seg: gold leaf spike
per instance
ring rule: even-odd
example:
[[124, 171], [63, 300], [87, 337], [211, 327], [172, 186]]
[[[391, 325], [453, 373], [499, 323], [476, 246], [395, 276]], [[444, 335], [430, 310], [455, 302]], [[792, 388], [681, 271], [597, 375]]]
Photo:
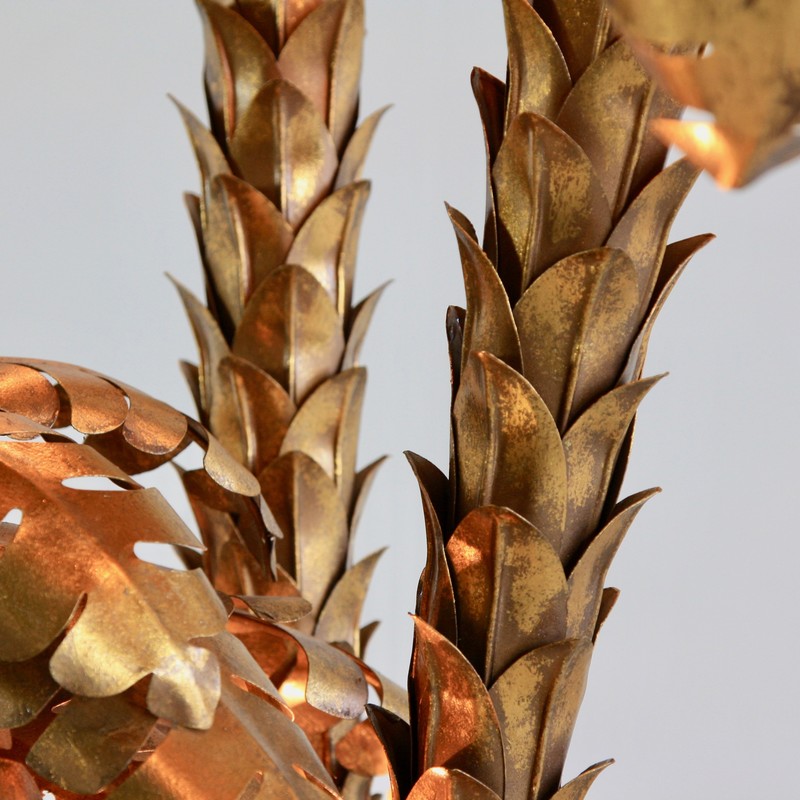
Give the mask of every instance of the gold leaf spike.
[[279, 561], [289, 569], [305, 597], [312, 605], [312, 615], [318, 614], [329, 592], [344, 569], [347, 552], [348, 532], [346, 513], [335, 483], [317, 463], [303, 453], [293, 452], [282, 456], [267, 467], [259, 476], [265, 499], [277, 522], [283, 535], [276, 544]]
[[335, 375], [317, 388], [303, 404], [290, 424], [281, 446], [281, 455], [295, 451], [304, 453], [314, 460], [335, 482], [341, 495], [345, 508], [349, 509], [351, 500], [355, 470], [357, 439], [366, 380], [365, 368], [356, 368]]
[[3, 789], [4, 800], [41, 800], [42, 794], [32, 776], [23, 764], [0, 757], [0, 785]]
[[420, 773], [434, 766], [463, 770], [501, 796], [504, 790], [504, 752], [497, 716], [488, 693], [479, 676], [456, 646], [420, 619], [415, 618], [415, 641], [410, 680], [412, 707], [416, 704], [417, 757]]
[[270, 596], [249, 596], [240, 594], [236, 596], [245, 603], [249, 609], [255, 613], [259, 618], [269, 622], [285, 623], [297, 621], [311, 612], [311, 606], [307, 601], [300, 597]]
[[[209, 798], [216, 800], [271, 800], [278, 797], [290, 800], [327, 800], [336, 795], [327, 772], [309, 745], [308, 740], [279, 707], [279, 702], [263, 689], [269, 683], [243, 648], [230, 643], [229, 636], [224, 636], [224, 649], [212, 642], [223, 664], [222, 696], [212, 728], [199, 734], [182, 728], [174, 728], [137, 770], [120, 786], [109, 793], [109, 800], [184, 800], [188, 797]], [[258, 684], [252, 679], [259, 675]]]
[[219, 363], [223, 374], [227, 371], [236, 387], [236, 395], [243, 433], [245, 437], [246, 464], [256, 475], [279, 455], [281, 443], [297, 410], [295, 405], [283, 387], [271, 376], [250, 362], [230, 355]]
[[[669, 120], [658, 124], [656, 131], [668, 144], [677, 144], [701, 167], [710, 171], [724, 189], [741, 186], [800, 151], [800, 141], [792, 131], [800, 112], [800, 103], [794, 95], [800, 65], [793, 45], [800, 30], [800, 15], [792, 4], [769, 0], [755, 6], [729, 1], [712, 3], [705, 0], [691, 5], [688, 18], [679, 16], [686, 2], [671, 4], [657, 2], [640, 11], [628, 0], [616, 0], [610, 4], [624, 32], [632, 37], [641, 60], [667, 90], [680, 101], [706, 110], [715, 116], [714, 123], [681, 123]], [[688, 43], [709, 42], [714, 52], [701, 59], [660, 53], [662, 46]], [[641, 39], [657, 43], [659, 49], [649, 47]]]
[[650, 302], [664, 254], [671, 225], [689, 191], [698, 177], [699, 171], [684, 159], [673, 164], [658, 175], [646, 186], [628, 208], [608, 238], [607, 246], [624, 250], [628, 254], [637, 269], [642, 318]]
[[352, 311], [350, 329], [348, 335], [342, 362], [342, 369], [346, 370], [357, 366], [360, 353], [368, 328], [379, 300], [390, 282], [386, 282], [361, 301]]
[[564, 748], [569, 739], [584, 687], [585, 675], [576, 683], [574, 674], [586, 669], [591, 651], [591, 642], [568, 640], [537, 648], [518, 659], [491, 687], [490, 694], [496, 708], [503, 734], [506, 759], [506, 796], [537, 799], [550, 796], [558, 787], [558, 780], [563, 764]]
[[[209, 726], [218, 697], [218, 666], [208, 651], [189, 643], [196, 637], [213, 635], [224, 626], [225, 614], [209, 584], [201, 575], [162, 569], [137, 559], [132, 547], [145, 533], [148, 540], [195, 548], [198, 542], [155, 490], [141, 488], [89, 447], [79, 445], [5, 442], [0, 445], [0, 461], [5, 508], [19, 507], [23, 515], [19, 530], [0, 561], [0, 594], [5, 600], [0, 622], [0, 660], [28, 660], [49, 645], [71, 620], [72, 626], [50, 660], [51, 675], [68, 690], [89, 696], [108, 696], [122, 691], [152, 672], [147, 702], [153, 712], [195, 727]], [[87, 476], [106, 476], [126, 487], [122, 492], [102, 492], [66, 487], [62, 481]]]
[[49, 427], [55, 423], [60, 410], [60, 401], [55, 387], [51, 385], [40, 371], [20, 364], [0, 362], [0, 404], [4, 410], [12, 411], [41, 425]]
[[651, 334], [655, 321], [678, 279], [693, 256], [715, 237], [710, 234], [696, 236], [667, 245], [658, 278], [655, 287], [650, 307], [639, 334], [631, 347], [629, 358], [620, 379], [622, 383], [637, 380], [641, 377]]
[[349, 515], [351, 544], [353, 542], [368, 494], [380, 468], [388, 456], [384, 456], [377, 459], [356, 473], [353, 485], [351, 505]]
[[342, 155], [333, 190], [338, 190], [349, 184], [361, 180], [364, 164], [376, 130], [381, 119], [391, 106], [387, 105], [374, 112], [364, 119], [353, 133], [348, 142]]
[[359, 637], [359, 625], [364, 602], [375, 567], [384, 550], [384, 548], [366, 557], [345, 572], [332, 589], [328, 598], [318, 617], [314, 634], [326, 642], [347, 644], [357, 655], [362, 651]]
[[442, 523], [446, 520], [449, 488], [447, 479], [435, 465], [417, 454], [407, 451], [406, 456], [418, 482], [425, 521], [427, 545], [427, 560], [420, 579], [417, 613], [419, 617], [453, 642], [457, 642], [457, 625], [454, 592], [449, 564], [446, 557]]
[[557, 118], [557, 124], [579, 144], [593, 163], [615, 218], [619, 216], [627, 201], [642, 148], [649, 135], [648, 124], [651, 120], [651, 109], [655, 96], [655, 85], [636, 59], [625, 40], [619, 40], [610, 47], [587, 69], [567, 99]]
[[220, 175], [216, 179], [225, 192], [227, 209], [238, 246], [238, 259], [231, 261], [229, 272], [237, 261], [241, 268], [239, 279], [239, 296], [241, 308], [247, 303], [256, 287], [272, 272], [287, 261], [286, 256], [293, 241], [293, 231], [281, 213], [267, 197], [247, 183], [231, 175]]
[[[364, 673], [355, 660], [345, 653], [316, 637], [302, 633], [294, 628], [279, 627], [279, 631], [299, 645], [307, 661], [307, 669], [304, 687], [290, 687], [290, 689], [300, 688], [306, 702], [313, 707], [339, 719], [356, 719], [363, 713], [368, 697], [368, 685]], [[293, 683], [293, 678], [289, 677], [288, 684]], [[286, 682], [280, 688], [286, 691]]]
[[26, 762], [35, 772], [56, 785], [78, 794], [89, 795], [99, 792], [121, 774], [145, 743], [158, 720], [126, 693], [113, 697], [100, 699], [75, 697], [60, 709], [54, 720], [31, 748]]
[[485, 351], [491, 353], [517, 372], [522, 370], [522, 361], [519, 338], [507, 295], [498, 274], [487, 256], [476, 242], [468, 220], [457, 209], [447, 206], [447, 210], [456, 235], [461, 259], [465, 287], [467, 312], [464, 326], [461, 370], [465, 369], [468, 356], [473, 351]]
[[454, 407], [454, 433], [459, 479], [456, 519], [462, 519], [471, 509], [486, 505], [507, 506], [532, 523], [558, 551], [566, 518], [567, 474], [564, 452], [556, 424], [542, 399], [523, 377], [488, 353], [474, 353], [468, 359]]
[[614, 763], [613, 758], [594, 765], [590, 767], [575, 778], [560, 788], [553, 796], [552, 800], [585, 800], [587, 794], [591, 786], [600, 773], [609, 766]]
[[624, 252], [608, 248], [599, 248], [565, 258], [541, 275], [529, 288], [515, 307], [514, 312], [523, 351], [526, 355], [524, 375], [542, 396], [562, 432], [587, 404], [616, 385], [639, 321], [639, 298], [637, 276], [632, 263]]
[[522, 114], [511, 123], [493, 169], [501, 242], [501, 256], [503, 251], [503, 236], [509, 237], [511, 250], [506, 254], [516, 272], [507, 276], [501, 272], [511, 301], [515, 301], [543, 270], [568, 255], [602, 245], [611, 227], [610, 212], [602, 186], [588, 157], [576, 143], [549, 120], [532, 114]]
[[244, 115], [258, 92], [267, 82], [281, 77], [272, 51], [261, 36], [242, 16], [212, 0], [197, 0], [204, 26], [206, 39], [206, 70], [205, 77], [210, 111], [216, 130], [223, 131], [228, 139], [232, 137], [239, 121]]
[[341, 152], [355, 124], [358, 100], [358, 88], [361, 70], [364, 29], [364, 15], [363, 0], [328, 0], [306, 16], [287, 41], [280, 55], [278, 63], [282, 76], [295, 85], [312, 101], [326, 122], [335, 142], [337, 151]]
[[189, 420], [189, 427], [192, 437], [205, 451], [203, 458], [203, 468], [210, 478], [223, 489], [236, 495], [242, 495], [248, 498], [259, 497], [260, 489], [257, 479], [211, 434], [202, 426], [193, 420]]
[[232, 349], [234, 354], [251, 362], [269, 374], [283, 386], [294, 403], [300, 405], [314, 388], [337, 371], [344, 351], [344, 339], [341, 320], [323, 287], [303, 267], [288, 265], [273, 272], [257, 289], [248, 305], [235, 335]]
[[474, 510], [463, 519], [448, 542], [446, 550], [452, 570], [458, 619], [459, 647], [488, 685], [518, 658], [530, 650], [565, 638], [567, 627], [567, 582], [559, 556], [550, 543], [528, 522], [510, 510], [496, 507], [485, 507]]
[[408, 800], [501, 800], [499, 795], [485, 785], [468, 774], [457, 769], [445, 769], [438, 766], [425, 771], [416, 783], [408, 796]]
[[538, 14], [526, 0], [503, 0], [506, 36], [508, 47], [508, 85], [505, 115], [505, 129], [508, 130], [514, 119], [522, 113], [534, 113], [553, 120], [572, 87], [569, 71], [563, 55], [551, 33]]
[[598, 612], [597, 621], [591, 641], [595, 642], [605, 622], [620, 596], [620, 590], [612, 587], [606, 587], [602, 592], [600, 606]]
[[386, 775], [388, 771], [387, 759], [381, 743], [369, 721], [364, 719], [335, 744], [336, 759], [345, 768], [361, 776], [371, 776]]
[[534, 0], [534, 6], [548, 27], [552, 31], [567, 62], [573, 81], [577, 81], [580, 76], [605, 47], [609, 29], [605, 0]]
[[370, 188], [368, 181], [347, 185], [323, 200], [316, 208], [300, 229], [286, 258], [287, 263], [302, 265], [325, 288], [339, 315], [343, 318], [350, 307], [354, 266], [359, 233]]
[[285, 0], [233, 0], [232, 6], [261, 36], [268, 45], [274, 54], [278, 54], [283, 45], [284, 35]]
[[568, 565], [599, 523], [620, 449], [640, 403], [647, 393], [663, 376], [658, 376], [618, 387], [602, 397], [580, 416], [564, 437], [564, 451], [566, 455], [568, 482], [568, 506], [566, 531], [560, 552], [563, 562]]
[[393, 799], [407, 797], [411, 789], [413, 781], [411, 770], [412, 758], [412, 743], [411, 730], [409, 724], [395, 714], [379, 706], [369, 704], [365, 707], [367, 715], [384, 749], [388, 765], [388, 774]]
[[8, 729], [20, 727], [27, 724], [36, 718], [53, 698], [60, 688], [53, 680], [49, 671], [49, 662], [52, 652], [48, 650], [26, 661], [0, 663], [0, 729]]
[[569, 597], [567, 607], [567, 638], [593, 638], [597, 624], [603, 593], [603, 583], [611, 562], [630, 526], [645, 502], [661, 490], [652, 489], [632, 496], [617, 505], [610, 520], [589, 544], [569, 576]]
[[330, 190], [338, 165], [335, 145], [322, 118], [308, 99], [288, 81], [276, 80], [269, 83], [258, 93], [237, 127], [229, 146], [231, 155], [243, 177], [271, 200], [280, 210], [294, 229], [298, 229], [311, 211]]

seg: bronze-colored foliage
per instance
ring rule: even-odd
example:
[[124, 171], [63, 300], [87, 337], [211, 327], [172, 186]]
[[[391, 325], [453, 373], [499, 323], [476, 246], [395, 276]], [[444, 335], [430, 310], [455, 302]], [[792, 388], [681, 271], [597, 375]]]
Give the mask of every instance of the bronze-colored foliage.
[[[200, 364], [186, 369], [202, 421], [257, 478], [268, 510], [268, 526], [277, 537], [271, 563], [240, 509], [214, 498], [202, 476], [183, 476], [208, 552], [203, 564], [216, 589], [239, 598], [230, 624], [287, 697], [324, 763], [346, 795], [369, 791], [365, 773], [386, 771], [385, 759], [372, 728], [340, 719], [359, 715], [367, 698], [360, 615], [376, 556], [352, 565], [352, 536], [378, 463], [357, 472], [356, 454], [366, 372], [358, 363], [359, 351], [381, 290], [354, 304], [353, 283], [359, 233], [370, 186], [360, 175], [381, 110], [356, 127], [364, 31], [363, 0], [250, 0], [236, 3], [202, 0], [198, 3], [206, 34], [206, 85], [211, 129], [179, 105], [200, 168], [201, 192], [189, 204], [205, 269], [207, 304], [178, 287], [199, 346]], [[310, 611], [282, 631], [252, 617], [268, 596], [306, 599]], [[389, 686], [371, 673], [380, 692]]]
[[[800, 116], [797, 88], [800, 83], [800, 62], [795, 44], [800, 33], [800, 11], [794, 3], [774, 0], [750, 4], [739, 0], [709, 0], [638, 2], [634, 0], [610, 0], [615, 19], [629, 37], [639, 60], [677, 102], [710, 112], [715, 118], [713, 122], [691, 121], [682, 122], [665, 115], [653, 121], [653, 129], [663, 142], [679, 146], [697, 165], [709, 171], [723, 188], [743, 186], [766, 171], [800, 154], [800, 142], [794, 130]], [[704, 57], [694, 55], [699, 45], [710, 45]]]
[[509, 53], [507, 83], [476, 69], [472, 77], [486, 140], [488, 187], [483, 247], [467, 218], [450, 208], [464, 275], [466, 310], [450, 309], [447, 329], [453, 385], [450, 479], [419, 456], [411, 457], [423, 499], [429, 553], [421, 581], [411, 681], [413, 699], [420, 704], [408, 733], [384, 714], [373, 714], [392, 766], [394, 792], [398, 798], [502, 797], [511, 800], [582, 799], [605, 762], [562, 786], [562, 770], [583, 694], [594, 641], [619, 592], [602, 586], [612, 558], [650, 490], [617, 502], [636, 411], [657, 378], [641, 379], [643, 360], [654, 319], [686, 262], [707, 237], [668, 245], [669, 228], [698, 171], [684, 160], [664, 169], [666, 148], [649, 130], [654, 117], [676, 117], [680, 109], [640, 67], [630, 46], [615, 35], [601, 0], [503, 0]]

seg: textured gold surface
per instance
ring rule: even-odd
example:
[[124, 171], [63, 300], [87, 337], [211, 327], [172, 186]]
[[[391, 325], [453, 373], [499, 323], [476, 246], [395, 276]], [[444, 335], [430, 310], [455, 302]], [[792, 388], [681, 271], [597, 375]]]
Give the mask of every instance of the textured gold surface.
[[[610, 0], [616, 21], [630, 38], [640, 60], [677, 102], [710, 112], [714, 122], [657, 119], [653, 128], [664, 142], [677, 145], [697, 164], [710, 172], [723, 188], [740, 187], [786, 160], [800, 155], [800, 140], [793, 130], [800, 117], [800, 59], [796, 45], [800, 31], [800, 7], [785, 0], [764, 0], [754, 3], [731, 0], [657, 0], [648, 3], [637, 0]], [[698, 58], [690, 53], [704, 44], [707, 53]]]

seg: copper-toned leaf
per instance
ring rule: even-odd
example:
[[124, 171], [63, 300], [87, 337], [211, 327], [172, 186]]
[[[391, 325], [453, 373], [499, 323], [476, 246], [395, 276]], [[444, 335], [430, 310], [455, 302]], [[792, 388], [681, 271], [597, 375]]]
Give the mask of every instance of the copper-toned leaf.
[[[69, 691], [93, 697], [117, 694], [148, 674], [152, 674], [147, 703], [153, 712], [195, 727], [210, 726], [219, 691], [217, 663], [208, 651], [190, 643], [197, 637], [214, 635], [224, 625], [225, 614], [208, 582], [199, 574], [166, 570], [136, 559], [132, 547], [140, 539], [193, 547], [199, 543], [155, 490], [139, 488], [91, 448], [78, 445], [3, 442], [0, 447], [4, 510], [18, 506], [24, 515], [18, 532], [0, 560], [0, 597], [4, 598], [0, 624], [0, 660], [27, 660], [50, 644], [72, 619], [72, 625], [50, 661], [52, 676]], [[66, 488], [64, 480], [85, 476], [107, 476], [130, 488], [115, 493]]]
[[335, 146], [322, 118], [308, 99], [290, 83], [281, 79], [269, 83], [260, 91], [241, 120], [230, 143], [230, 151], [242, 177], [264, 194], [278, 207], [294, 229], [298, 228], [316, 205], [327, 193], [332, 185], [338, 164]]
[[365, 298], [353, 309], [350, 327], [347, 337], [347, 341], [342, 362], [342, 370], [357, 366], [361, 348], [376, 307], [389, 282], [387, 282], [374, 291]]
[[227, 492], [249, 498], [259, 497], [260, 487], [258, 481], [219, 441], [201, 425], [193, 420], [188, 420], [190, 436], [206, 451], [203, 458], [203, 468], [210, 478], [220, 487]]
[[664, 254], [671, 225], [682, 203], [698, 176], [698, 170], [684, 159], [675, 163], [662, 172], [648, 184], [631, 204], [608, 238], [607, 246], [624, 250], [632, 260], [637, 271], [642, 318], [650, 303]]
[[560, 436], [555, 423], [543, 400], [523, 377], [488, 353], [477, 353], [470, 356], [462, 378], [454, 409], [454, 429], [459, 477], [457, 518], [461, 519], [472, 509], [487, 505], [507, 506], [532, 523], [558, 551], [566, 513], [566, 464]]
[[630, 526], [644, 503], [660, 490], [655, 489], [633, 495], [617, 505], [610, 520], [589, 544], [569, 576], [569, 597], [567, 607], [567, 638], [592, 638], [595, 632], [602, 600], [604, 580], [613, 558]]
[[366, 379], [365, 368], [357, 368], [335, 375], [316, 389], [303, 404], [290, 424], [281, 447], [281, 453], [302, 452], [314, 460], [337, 483], [345, 507], [349, 510], [354, 478], [358, 433]]
[[663, 375], [623, 385], [603, 396], [582, 415], [569, 430], [564, 439], [568, 476], [568, 507], [566, 531], [560, 552], [564, 563], [569, 563], [599, 522], [620, 449], [641, 400]]
[[348, 142], [342, 156], [336, 178], [334, 189], [339, 189], [349, 184], [360, 180], [367, 154], [379, 122], [390, 106], [385, 106], [371, 114], [363, 120], [353, 133]]
[[485, 785], [466, 772], [456, 769], [447, 769], [439, 767], [434, 767], [425, 771], [416, 783], [408, 796], [408, 800], [500, 800], [500, 796]]
[[[616, 0], [611, 4], [624, 31], [636, 39], [648, 39], [660, 46], [657, 50], [638, 42], [637, 50], [648, 68], [677, 100], [710, 111], [715, 117], [714, 123], [682, 123], [666, 120], [656, 130], [669, 144], [677, 144], [700, 166], [709, 170], [724, 188], [744, 185], [766, 170], [799, 153], [800, 141], [792, 131], [800, 113], [800, 103], [796, 96], [800, 65], [794, 44], [800, 31], [800, 16], [794, 4], [771, 0], [754, 5], [733, 0], [667, 3], [660, 0], [641, 8], [629, 0]], [[663, 46], [688, 43], [709, 42], [714, 52], [703, 58], [662, 54]]]
[[653, 300], [639, 334], [632, 346], [629, 358], [621, 377], [621, 382], [637, 380], [641, 377], [650, 337], [656, 320], [675, 284], [686, 266], [694, 255], [714, 238], [712, 234], [704, 234], [667, 245], [658, 278], [655, 286]]
[[[218, 143], [211, 132], [194, 114], [173, 97], [172, 100], [178, 109], [190, 139], [201, 176], [204, 192], [205, 203], [208, 203], [208, 193], [211, 181], [215, 176], [230, 173], [230, 166]], [[201, 204], [201, 209], [205, 212]]]
[[505, 126], [507, 131], [515, 117], [523, 113], [534, 113], [553, 120], [572, 87], [572, 83], [564, 57], [550, 31], [527, 0], [503, 0], [505, 26], [509, 57]]
[[246, 112], [258, 91], [269, 81], [280, 78], [274, 54], [261, 36], [243, 17], [214, 0], [197, 0], [204, 24], [206, 40], [206, 72], [205, 77], [211, 112], [216, 128], [228, 137], [233, 135], [239, 121]]
[[369, 776], [386, 775], [388, 770], [387, 759], [380, 741], [371, 724], [368, 720], [363, 720], [336, 743], [335, 752], [338, 762], [345, 768], [363, 776]]
[[608, 34], [608, 23], [604, 0], [534, 0], [534, 6], [548, 27], [553, 33], [565, 58], [574, 81], [578, 79], [585, 70], [604, 48]]
[[393, 797], [406, 797], [410, 791], [413, 780], [412, 775], [412, 738], [409, 724], [396, 715], [379, 706], [368, 704], [366, 708], [367, 715], [384, 749], [388, 764], [388, 774]]
[[348, 540], [348, 529], [346, 512], [333, 479], [311, 458], [301, 452], [291, 452], [280, 457], [261, 473], [259, 477], [266, 500], [284, 536], [276, 543], [280, 563], [286, 565], [297, 582], [304, 596], [312, 605], [314, 616], [319, 612], [330, 590], [344, 569]]
[[279, 68], [284, 78], [293, 83], [312, 101], [325, 120], [340, 152], [354, 126], [358, 100], [358, 86], [360, 78], [364, 32], [364, 17], [363, 0], [328, 0], [307, 16], [289, 38], [280, 55]]
[[49, 662], [52, 652], [48, 650], [28, 660], [15, 662], [0, 662], [0, 729], [21, 727], [35, 719], [55, 695], [60, 688], [49, 673]]
[[567, 583], [559, 556], [550, 543], [526, 520], [508, 509], [493, 507], [484, 507], [473, 511], [462, 520], [447, 544], [447, 554], [452, 570], [458, 621], [458, 645], [488, 685], [519, 657], [529, 650], [564, 639], [567, 628]]
[[319, 615], [314, 634], [327, 642], [342, 643], [349, 646], [355, 654], [360, 652], [359, 627], [363, 606], [373, 573], [378, 561], [384, 550], [379, 550], [363, 559], [345, 572], [335, 585]]
[[247, 183], [231, 175], [222, 175], [215, 178], [224, 191], [227, 208], [238, 249], [238, 257], [230, 267], [239, 266], [238, 287], [240, 303], [243, 308], [256, 287], [272, 272], [287, 261], [286, 256], [293, 241], [293, 231], [281, 213], [267, 197]]
[[457, 238], [465, 287], [467, 312], [464, 326], [461, 371], [465, 369], [468, 356], [473, 351], [486, 351], [504, 362], [515, 371], [521, 371], [522, 367], [519, 338], [507, 296], [501, 281], [491, 262], [475, 240], [471, 226], [460, 212], [448, 205], [447, 210]]
[[236, 388], [236, 396], [245, 441], [246, 463], [256, 475], [279, 455], [281, 444], [297, 409], [285, 389], [270, 375], [250, 362], [230, 355], [221, 362], [221, 370], [228, 371]]
[[419, 617], [453, 642], [457, 642], [456, 608], [450, 568], [446, 557], [442, 523], [448, 512], [448, 480], [435, 465], [417, 454], [407, 451], [406, 456], [413, 470], [419, 486], [426, 528], [427, 558], [420, 580], [417, 613]]
[[588, 157], [574, 141], [550, 121], [533, 114], [521, 114], [511, 123], [493, 169], [499, 220], [511, 246], [508, 257], [517, 261], [516, 275], [502, 276], [510, 297], [514, 301], [546, 267], [571, 254], [603, 244], [610, 228], [610, 211], [600, 182]]
[[5, 362], [0, 364], [0, 406], [5, 410], [14, 412], [40, 424], [49, 427], [55, 422], [59, 414], [61, 404], [56, 390], [39, 370], [19, 364]]
[[369, 182], [360, 182], [347, 185], [323, 200], [302, 226], [287, 256], [287, 262], [300, 265], [316, 278], [328, 293], [340, 316], [344, 317], [350, 307], [356, 253], [361, 224], [370, 189]]
[[504, 753], [498, 721], [491, 699], [478, 674], [455, 646], [423, 621], [415, 617], [415, 642], [411, 673], [412, 709], [416, 704], [417, 758], [418, 769], [422, 772], [432, 767], [445, 767], [449, 769], [461, 769], [503, 797], [504, 787]]
[[308, 601], [300, 597], [236, 595], [251, 610], [261, 619], [271, 622], [293, 622], [310, 613], [311, 607]]
[[28, 765], [37, 773], [53, 783], [76, 793], [87, 795], [99, 792], [122, 772], [145, 743], [158, 720], [126, 693], [114, 697], [98, 699], [76, 697], [60, 708], [54, 720], [34, 744], [27, 758]]
[[508, 795], [535, 799], [549, 797], [557, 788], [566, 748], [582, 697], [585, 683], [585, 673], [591, 653], [591, 642], [570, 640], [545, 646], [529, 652], [512, 665], [493, 685], [490, 692], [501, 724], [506, 758], [506, 788]]
[[344, 349], [344, 339], [341, 320], [322, 286], [302, 267], [289, 265], [276, 270], [258, 287], [246, 309], [233, 343], [233, 353], [250, 361], [276, 379], [287, 391], [293, 402], [300, 404], [313, 389], [338, 369]]
[[560, 788], [553, 796], [552, 800], [584, 800], [591, 786], [600, 773], [609, 766], [614, 763], [613, 760], [607, 760], [591, 766], [575, 778]]
[[632, 263], [624, 252], [607, 248], [600, 248], [567, 257], [542, 274], [525, 293], [514, 310], [525, 359], [525, 376], [538, 391], [562, 430], [590, 402], [615, 385], [620, 374], [639, 321], [639, 299], [637, 277]]
[[625, 40], [619, 40], [605, 51], [582, 76], [569, 96], [556, 122], [581, 146], [593, 163], [615, 218], [624, 207], [633, 182], [634, 175], [645, 140], [651, 135], [648, 126], [651, 116], [650, 112], [656, 93], [654, 84], [635, 58]]
[[23, 764], [0, 757], [0, 785], [3, 789], [4, 800], [41, 800], [42, 794], [32, 776]]
[[377, 459], [356, 473], [353, 485], [351, 504], [349, 515], [351, 546], [354, 539], [370, 489], [378, 473], [379, 469], [388, 457], [384, 456]]

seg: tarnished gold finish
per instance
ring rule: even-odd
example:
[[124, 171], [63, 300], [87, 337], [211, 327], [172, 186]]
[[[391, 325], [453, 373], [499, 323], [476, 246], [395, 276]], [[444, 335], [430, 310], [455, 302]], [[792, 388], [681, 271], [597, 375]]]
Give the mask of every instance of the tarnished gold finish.
[[[280, 694], [240, 641], [224, 630], [229, 612], [201, 570], [169, 570], [143, 561], [133, 553], [137, 541], [159, 542], [183, 550], [202, 546], [155, 489], [144, 488], [128, 475], [169, 462], [193, 442], [205, 450], [204, 467], [195, 472], [207, 480], [210, 502], [236, 508], [265, 547], [269, 540], [259, 483], [198, 423], [127, 385], [88, 370], [54, 362], [0, 359], [0, 497], [4, 516], [0, 568], [0, 742], [5, 757], [0, 763], [0, 783], [4, 797], [25, 798], [50, 790], [58, 797], [97, 796], [121, 799], [211, 797], [285, 797], [300, 800], [336, 796], [331, 777], [295, 723]], [[308, 610], [304, 600], [244, 597], [261, 616], [290, 619]], [[366, 686], [363, 670], [341, 654], [349, 669]], [[361, 706], [350, 707], [341, 715], [358, 716]]]
[[561, 786], [563, 764], [584, 691], [594, 640], [618, 593], [603, 586], [611, 559], [651, 490], [617, 502], [637, 407], [658, 378], [642, 378], [643, 360], [654, 319], [685, 264], [708, 237], [668, 245], [670, 225], [699, 171], [684, 160], [664, 169], [666, 148], [649, 130], [653, 118], [676, 117], [680, 109], [641, 68], [629, 45], [614, 35], [602, 0], [504, 0], [509, 59], [507, 84], [477, 69], [472, 82], [484, 126], [488, 163], [488, 206], [482, 247], [469, 220], [449, 207], [461, 258], [467, 309], [450, 309], [447, 326], [453, 381], [450, 478], [419, 456], [409, 456], [421, 489], [429, 553], [421, 580], [411, 677], [412, 726], [376, 708], [370, 713], [387, 753], [395, 798], [502, 798], [506, 800], [582, 800], [606, 761]]
[[[766, 0], [756, 3], [735, 0], [609, 0], [615, 19], [630, 40], [638, 57], [665, 90], [680, 103], [713, 113], [714, 122], [656, 119], [652, 128], [665, 143], [677, 145], [699, 166], [709, 171], [723, 188], [742, 187], [766, 171], [800, 154], [800, 140], [793, 129], [800, 119], [800, 101], [797, 90], [800, 83], [800, 59], [796, 45], [800, 34], [800, 7], [785, 0]], [[701, 57], [686, 53], [704, 45], [707, 52]]]
[[[360, 175], [381, 110], [356, 127], [364, 27], [363, 0], [260, 0], [233, 3], [198, 0], [206, 35], [206, 85], [211, 125], [207, 130], [189, 110], [179, 107], [200, 167], [202, 191], [188, 200], [206, 275], [207, 305], [178, 287], [200, 349], [200, 365], [186, 368], [202, 421], [258, 479], [276, 540], [268, 558], [236, 509], [217, 500], [210, 508], [208, 482], [190, 474], [184, 477], [208, 552], [202, 564], [217, 589], [238, 599], [229, 627], [241, 637], [283, 693], [345, 797], [368, 797], [369, 776], [387, 771], [382, 749], [370, 725], [354, 723], [367, 700], [367, 674], [382, 696], [390, 685], [361, 663], [365, 642], [360, 625], [361, 608], [378, 555], [351, 564], [352, 536], [378, 463], [356, 471], [356, 454], [366, 372], [358, 363], [359, 351], [381, 290], [354, 305], [353, 282], [359, 231], [370, 186]], [[309, 602], [309, 612], [281, 631], [272, 624], [266, 600], [278, 596]], [[403, 700], [395, 700], [391, 708], [407, 718]]]

